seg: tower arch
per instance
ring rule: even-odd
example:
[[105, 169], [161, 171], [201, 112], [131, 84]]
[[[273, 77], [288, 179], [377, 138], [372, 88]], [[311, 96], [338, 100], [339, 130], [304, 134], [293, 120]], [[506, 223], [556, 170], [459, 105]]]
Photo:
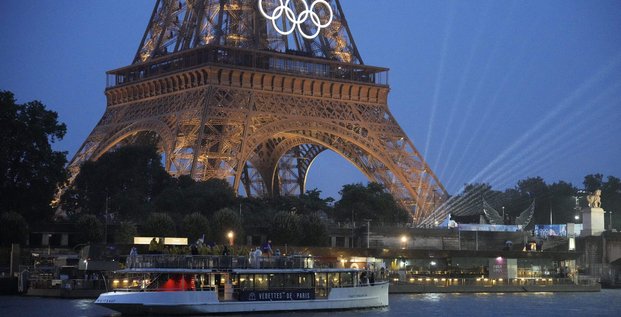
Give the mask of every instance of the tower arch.
[[[409, 208], [415, 221], [423, 224], [447, 196], [446, 191], [387, 108], [388, 69], [365, 65], [357, 49], [338, 0], [326, 0], [334, 14], [333, 23], [321, 30], [316, 38], [300, 40], [302, 35], [282, 36], [276, 33], [271, 22], [258, 18], [256, 0], [243, 0], [241, 6], [227, 5], [229, 0], [204, 0], [199, 7], [187, 0], [171, 1], [156, 1], [153, 14], [131, 65], [108, 72], [107, 107], [103, 116], [70, 163], [69, 169], [72, 177], [76, 176], [83, 161], [96, 159], [123, 140], [143, 131], [152, 131], [162, 138], [162, 151], [166, 156], [166, 170], [173, 175], [188, 175], [198, 180], [217, 178], [230, 180], [236, 190], [243, 186], [250, 193], [253, 180], [265, 185], [262, 191], [270, 194], [304, 190], [307, 174], [313, 160], [325, 150], [332, 150], [349, 161], [371, 180], [383, 184], [401, 204]], [[285, 158], [297, 171], [288, 175], [278, 173], [278, 165]], [[266, 1], [266, 10], [273, 9], [277, 1]], [[296, 1], [289, 1], [290, 9], [296, 14]]]

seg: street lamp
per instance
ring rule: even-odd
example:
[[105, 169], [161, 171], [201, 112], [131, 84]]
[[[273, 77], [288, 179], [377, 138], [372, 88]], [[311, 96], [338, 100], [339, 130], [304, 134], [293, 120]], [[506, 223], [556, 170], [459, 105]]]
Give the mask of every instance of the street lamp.
[[370, 223], [371, 219], [365, 219], [363, 220], [367, 222], [367, 250], [370, 246]]
[[612, 231], [612, 211], [608, 211], [609, 217], [609, 230]]
[[436, 262], [432, 260], [431, 262], [430, 260], [430, 265], [429, 270], [430, 268], [430, 274], [432, 275], [435, 269], [436, 264], [437, 264]]
[[47, 240], [48, 248], [48, 257], [51, 253], [51, 245], [50, 240], [52, 236], [53, 235], [49, 233], [47, 234], [48, 242]]
[[234, 233], [233, 231], [229, 231], [227, 235], [227, 238], [228, 236], [230, 246], [233, 246], [234, 240]]
[[407, 237], [404, 235], [401, 237], [402, 249], [406, 249], [407, 245]]

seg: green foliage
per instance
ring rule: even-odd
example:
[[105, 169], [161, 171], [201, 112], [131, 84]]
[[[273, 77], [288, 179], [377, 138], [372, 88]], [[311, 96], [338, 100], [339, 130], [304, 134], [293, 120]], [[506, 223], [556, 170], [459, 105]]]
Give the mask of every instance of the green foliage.
[[118, 225], [115, 232], [114, 237], [115, 243], [120, 244], [133, 244], [133, 237], [137, 236], [137, 228], [135, 223], [128, 221], [121, 221]]
[[212, 224], [211, 239], [217, 243], [224, 244], [228, 244], [227, 235], [229, 231], [234, 231], [234, 239], [236, 244], [243, 242], [244, 233], [241, 220], [238, 213], [228, 208], [223, 208], [214, 213], [211, 224]]
[[550, 198], [550, 204], [553, 214], [553, 222], [559, 224], [574, 222], [574, 216], [579, 212], [576, 208], [576, 199], [575, 199], [578, 190], [571, 184], [563, 181], [559, 181], [548, 186]]
[[594, 174], [586, 175], [583, 182], [584, 188], [587, 192], [592, 193], [596, 191], [594, 190], [601, 189], [602, 189], [604, 181], [603, 180], [603, 175], [598, 173]]
[[[559, 224], [574, 222], [574, 216], [580, 213], [580, 209], [586, 205], [584, 194], [580, 194], [573, 184], [562, 181], [548, 185], [541, 177], [531, 177], [518, 181], [516, 188], [508, 188], [505, 192], [495, 191], [487, 184], [470, 184], [465, 186], [464, 192], [451, 201], [450, 209], [452, 214], [457, 216], [471, 213], [476, 215], [480, 214], [481, 202], [480, 196], [484, 198], [500, 212], [500, 208], [504, 205], [506, 213], [510, 214], [513, 219], [528, 207], [533, 200], [535, 200], [535, 208], [534, 217], [528, 228], [532, 228], [536, 224], [550, 224], [550, 213], [552, 213], [552, 222]], [[585, 176], [583, 184], [589, 194], [598, 189], [602, 189], [602, 208], [607, 211], [613, 211], [613, 228], [621, 228], [621, 213], [617, 214], [614, 211], [621, 210], [621, 179], [609, 175], [605, 180], [603, 174], [592, 174]], [[606, 217], [606, 227], [608, 229], [610, 218]], [[579, 205], [575, 204], [578, 198]]]
[[516, 189], [522, 194], [535, 199], [535, 208], [533, 220], [532, 220], [530, 225], [539, 224], [550, 224], [550, 212], [551, 208], [550, 201], [549, 190], [547, 185], [541, 177], [530, 177], [523, 180], [518, 181]]
[[2, 127], [2, 136], [0, 140], [0, 212], [14, 211], [22, 215], [29, 223], [44, 221], [50, 219], [53, 213], [50, 203], [54, 197], [58, 185], [66, 180], [67, 174], [64, 168], [66, 161], [66, 152], [52, 151], [51, 144], [63, 138], [66, 132], [66, 125], [58, 122], [58, 116], [56, 112], [50, 111], [39, 101], [33, 101], [23, 104], [17, 104], [13, 94], [7, 91], [0, 91], [0, 127]]
[[484, 199], [492, 205], [497, 205], [498, 196], [499, 192], [494, 191], [490, 185], [486, 183], [474, 183], [472, 184], [466, 184], [462, 193], [454, 197], [450, 201], [449, 209], [453, 215], [478, 215], [481, 211], [481, 207]]
[[225, 180], [219, 179], [212, 179], [196, 182], [187, 176], [183, 176], [176, 180], [171, 182], [162, 192], [155, 201], [156, 210], [160, 212], [167, 212], [182, 215], [200, 211], [206, 215], [211, 215], [217, 210], [234, 205], [235, 201], [235, 193], [230, 185]]
[[268, 198], [263, 200], [263, 203], [274, 210], [281, 210], [294, 211], [299, 214], [311, 214], [320, 211], [325, 211], [332, 208], [328, 205], [334, 201], [334, 199], [330, 197], [325, 199], [320, 198], [321, 190], [313, 189], [299, 196], [279, 196]]
[[3, 228], [0, 231], [0, 245], [3, 245], [7, 246], [13, 243], [17, 243], [23, 245], [27, 244], [28, 236], [28, 224], [25, 219], [21, 214], [14, 212], [4, 212], [0, 214], [0, 228]]
[[375, 222], [395, 223], [408, 221], [408, 212], [397, 203], [390, 193], [386, 192], [384, 187], [377, 183], [371, 182], [366, 187], [361, 184], [344, 185], [340, 192], [342, 196], [341, 200], [335, 204], [334, 213], [335, 220], [340, 221], [361, 221], [364, 219], [370, 219]]
[[76, 222], [77, 242], [80, 243], [88, 243], [95, 244], [103, 242], [104, 238], [104, 226], [102, 222], [94, 215], [89, 214], [85, 214], [80, 216]]
[[302, 246], [327, 246], [329, 241], [328, 230], [327, 226], [317, 213], [312, 213], [314, 214], [305, 215], [301, 217], [299, 222], [300, 224], [301, 237], [299, 245]]
[[96, 161], [89, 161], [84, 163], [72, 187], [66, 191], [62, 198], [62, 206], [69, 214], [88, 213], [101, 215], [105, 213], [107, 208], [109, 213], [117, 214], [117, 219], [133, 220], [138, 222], [154, 209], [152, 203], [155, 198], [172, 179], [161, 165], [161, 158], [154, 145], [129, 145], [105, 154]]
[[270, 238], [277, 244], [282, 244], [297, 245], [301, 242], [300, 231], [300, 216], [293, 212], [287, 211], [280, 211], [275, 214], [273, 218], [270, 233]]
[[147, 218], [144, 224], [141, 229], [141, 234], [146, 236], [163, 237], [176, 237], [176, 225], [172, 217], [167, 214], [163, 213], [151, 213]]
[[184, 217], [182, 223], [182, 231], [181, 236], [184, 236], [188, 238], [190, 243], [194, 242], [205, 234], [205, 236], [209, 236], [209, 222], [207, 218], [199, 213], [192, 213]]

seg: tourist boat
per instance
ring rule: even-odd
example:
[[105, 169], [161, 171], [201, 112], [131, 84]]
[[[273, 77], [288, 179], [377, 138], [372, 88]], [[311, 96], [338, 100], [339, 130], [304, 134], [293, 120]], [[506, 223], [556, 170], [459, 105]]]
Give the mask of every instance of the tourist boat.
[[112, 291], [101, 294], [94, 303], [125, 314], [133, 315], [146, 314], [185, 315], [277, 311], [334, 310], [380, 307], [388, 305], [388, 282], [365, 277], [373, 277], [372, 273], [356, 269], [340, 268], [331, 268], [326, 265], [318, 265], [317, 261], [311, 257], [262, 257], [249, 260], [245, 257], [227, 256], [142, 255], [136, 258], [132, 267], [115, 272], [115, 278], [111, 281]]

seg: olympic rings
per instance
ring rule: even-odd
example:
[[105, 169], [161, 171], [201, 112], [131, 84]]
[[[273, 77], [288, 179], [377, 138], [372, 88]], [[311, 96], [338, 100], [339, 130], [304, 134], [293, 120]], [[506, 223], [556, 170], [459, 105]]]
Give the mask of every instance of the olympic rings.
[[[315, 0], [309, 7], [305, 0], [292, 0], [295, 1], [300, 1], [303, 5], [305, 9], [296, 17], [294, 11], [289, 6], [290, 0], [278, 0], [279, 4], [273, 11], [271, 15], [268, 15], [263, 8], [263, 0], [258, 0], [258, 6], [261, 13], [266, 19], [271, 20], [274, 28], [280, 35], [289, 35], [297, 28], [299, 33], [306, 39], [313, 39], [318, 36], [322, 28], [326, 27], [333, 21], [333, 12], [331, 7], [327, 1], [323, 0]], [[315, 6], [320, 4], [323, 5], [328, 9], [329, 15], [329, 20], [325, 23], [322, 24], [318, 14], [314, 12]], [[316, 30], [314, 34], [309, 35], [304, 32], [301, 25], [306, 22], [309, 18], [316, 28]], [[291, 28], [283, 30], [278, 27], [276, 22], [280, 17], [288, 19]]]

